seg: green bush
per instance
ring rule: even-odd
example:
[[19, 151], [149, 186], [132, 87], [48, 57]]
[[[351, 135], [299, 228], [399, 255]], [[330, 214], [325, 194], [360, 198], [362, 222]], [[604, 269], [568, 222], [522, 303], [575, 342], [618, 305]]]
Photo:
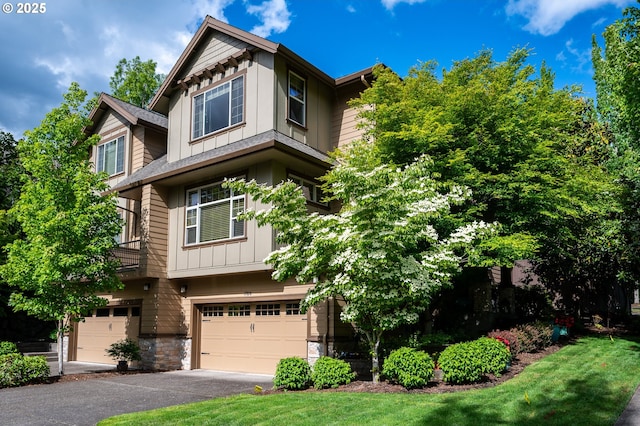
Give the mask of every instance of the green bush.
[[406, 347], [403, 347], [391, 352], [384, 362], [382, 373], [389, 380], [397, 383], [408, 389], [424, 387], [433, 376], [434, 368], [434, 363], [430, 356], [425, 352]]
[[502, 374], [506, 369], [511, 359], [511, 353], [504, 343], [494, 338], [486, 337], [481, 337], [471, 343], [479, 355], [483, 369], [483, 373], [489, 373], [498, 376]]
[[321, 356], [315, 363], [313, 367], [313, 371], [311, 377], [315, 388], [319, 389], [326, 388], [336, 388], [342, 384], [348, 384], [355, 378], [355, 374], [352, 370], [350, 365], [346, 361], [325, 356]]
[[518, 354], [522, 353], [517, 333], [513, 330], [495, 330], [488, 333], [488, 337], [496, 339], [501, 340], [508, 342], [508, 346], [512, 357], [516, 357]]
[[550, 325], [540, 322], [535, 323], [525, 324], [516, 327], [513, 331], [517, 334], [521, 349], [522, 352], [534, 352], [545, 349], [551, 345], [553, 329]]
[[280, 360], [277, 366], [274, 381], [274, 386], [277, 388], [281, 388], [291, 390], [308, 388], [311, 382], [311, 369], [307, 361], [299, 357], [288, 357]]
[[482, 363], [482, 356], [479, 352], [479, 346], [472, 343], [474, 342], [465, 342], [452, 345], [446, 348], [439, 356], [438, 363], [443, 373], [443, 381], [455, 384], [478, 382], [483, 376], [484, 370]]
[[1, 341], [0, 344], [0, 355], [13, 354], [19, 353], [19, 351], [15, 343], [7, 341]]
[[50, 371], [45, 357], [40, 356], [36, 357], [25, 357], [20, 354], [13, 353], [13, 354], [0, 355], [0, 388], [24, 385], [24, 384], [41, 382], [45, 380], [49, 377]]

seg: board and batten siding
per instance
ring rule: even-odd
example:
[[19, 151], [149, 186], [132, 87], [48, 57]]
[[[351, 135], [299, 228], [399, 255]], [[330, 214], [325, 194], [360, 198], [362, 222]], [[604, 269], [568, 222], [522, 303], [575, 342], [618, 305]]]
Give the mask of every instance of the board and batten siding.
[[[241, 273], [269, 269], [262, 261], [273, 249], [273, 232], [270, 226], [258, 227], [255, 221], [245, 221], [245, 237], [223, 241], [189, 246], [185, 246], [185, 209], [186, 191], [189, 186], [182, 186], [172, 189], [169, 200], [169, 226], [170, 230], [169, 243], [168, 273], [169, 278], [179, 278], [222, 274]], [[270, 163], [265, 163], [251, 168], [247, 174], [247, 179], [255, 179], [259, 182], [272, 183], [272, 172]], [[246, 204], [248, 208], [262, 209], [266, 206], [255, 203], [252, 199], [247, 199]]]
[[124, 135], [125, 147], [124, 172], [109, 178], [106, 183], [110, 186], [114, 186], [127, 176], [130, 172], [130, 167], [132, 156], [132, 152], [131, 133], [128, 121], [115, 111], [110, 110], [100, 122], [96, 128], [95, 133], [100, 136], [100, 140], [92, 151], [92, 161], [95, 166], [97, 159], [97, 145], [109, 142], [117, 137]]
[[[224, 74], [216, 73], [212, 79], [205, 79], [199, 84], [192, 84], [187, 92], [179, 91], [171, 98], [169, 112], [168, 161], [172, 162], [192, 156], [242, 140], [273, 128], [274, 81], [273, 76], [273, 55], [263, 52], [257, 52], [251, 61], [242, 59], [236, 68], [228, 68]], [[244, 119], [242, 124], [212, 134], [192, 141], [192, 110], [193, 94], [216, 86], [224, 79], [232, 78], [243, 74], [245, 79], [244, 90]], [[203, 55], [210, 59], [206, 61], [197, 60], [198, 69], [213, 65], [238, 51], [237, 47], [230, 49], [214, 49], [217, 43], [211, 43], [208, 47], [215, 50], [216, 55], [206, 50]], [[215, 40], [219, 44], [221, 40]]]

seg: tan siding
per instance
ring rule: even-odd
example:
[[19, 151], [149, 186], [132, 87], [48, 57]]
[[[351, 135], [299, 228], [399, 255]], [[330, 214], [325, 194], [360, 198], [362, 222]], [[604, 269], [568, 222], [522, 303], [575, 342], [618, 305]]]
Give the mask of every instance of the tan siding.
[[221, 33], [212, 33], [207, 39], [202, 41], [201, 48], [195, 53], [193, 62], [186, 70], [185, 75], [188, 76], [218, 62], [223, 61], [238, 51], [251, 46], [244, 42]]
[[141, 261], [146, 261], [146, 265], [147, 274], [151, 276], [162, 276], [166, 273], [167, 247], [168, 211], [165, 191], [153, 185], [145, 185], [142, 190], [141, 213], [141, 227], [142, 231], [141, 254]]
[[355, 140], [362, 138], [364, 134], [363, 129], [357, 128], [358, 122], [358, 110], [347, 105], [348, 100], [359, 97], [359, 90], [364, 90], [364, 86], [357, 85], [349, 87], [341, 92], [337, 99], [332, 118], [332, 131], [331, 140], [333, 148], [342, 147]]
[[144, 158], [145, 146], [144, 148], [145, 138], [145, 129], [140, 126], [135, 126], [132, 133], [131, 165], [131, 173], [135, 172], [141, 168], [145, 165]]

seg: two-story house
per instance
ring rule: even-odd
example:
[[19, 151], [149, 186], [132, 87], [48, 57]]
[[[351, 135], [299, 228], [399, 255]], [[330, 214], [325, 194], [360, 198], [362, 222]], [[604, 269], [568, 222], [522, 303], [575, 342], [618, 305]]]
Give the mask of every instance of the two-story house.
[[247, 208], [263, 208], [245, 195], [221, 187], [224, 178], [241, 177], [272, 185], [289, 179], [302, 185], [311, 211], [329, 212], [332, 206], [323, 203], [316, 178], [324, 174], [333, 163], [326, 153], [361, 136], [356, 126], [356, 113], [346, 103], [365, 89], [371, 79], [371, 68], [335, 80], [281, 44], [274, 43], [207, 16], [176, 63], [146, 111], [103, 94], [91, 116], [94, 125], [87, 131], [101, 136], [101, 141], [92, 154], [97, 171], [107, 171], [112, 191], [117, 191], [124, 224], [117, 255], [122, 259], [121, 277], [125, 289], [106, 296], [110, 304], [89, 314], [69, 336], [68, 359], [110, 363], [103, 349], [123, 337], [137, 338], [144, 353], [143, 367], [162, 369], [197, 368], [273, 374], [279, 359], [293, 355], [312, 360], [331, 352], [336, 341], [350, 332], [339, 320], [339, 303], [330, 299], [302, 315], [298, 304], [313, 283], [277, 282], [271, 279], [272, 269], [262, 261], [276, 246], [272, 229], [238, 219], [238, 214]]

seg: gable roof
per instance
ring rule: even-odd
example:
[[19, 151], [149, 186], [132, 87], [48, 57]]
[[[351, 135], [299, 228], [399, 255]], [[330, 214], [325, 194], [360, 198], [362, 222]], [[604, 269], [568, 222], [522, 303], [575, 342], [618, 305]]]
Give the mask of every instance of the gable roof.
[[90, 113], [89, 118], [93, 123], [85, 129], [85, 133], [92, 133], [96, 130], [96, 125], [107, 111], [111, 109], [118, 113], [130, 123], [134, 125], [141, 125], [159, 130], [166, 131], [168, 127], [168, 122], [167, 117], [159, 113], [141, 108], [129, 103], [116, 98], [105, 93], [101, 93], [96, 106]]
[[[166, 112], [168, 108], [168, 98], [173, 90], [179, 87], [181, 73], [189, 61], [192, 55], [210, 32], [219, 32], [244, 42], [254, 48], [246, 51], [238, 52], [249, 57], [256, 50], [261, 50], [273, 54], [279, 54], [294, 62], [303, 70], [312, 74], [330, 85], [335, 85], [335, 80], [307, 61], [283, 45], [268, 40], [220, 21], [207, 15], [203, 22], [169, 73], [149, 104], [149, 110]], [[240, 58], [229, 58], [233, 61]]]

